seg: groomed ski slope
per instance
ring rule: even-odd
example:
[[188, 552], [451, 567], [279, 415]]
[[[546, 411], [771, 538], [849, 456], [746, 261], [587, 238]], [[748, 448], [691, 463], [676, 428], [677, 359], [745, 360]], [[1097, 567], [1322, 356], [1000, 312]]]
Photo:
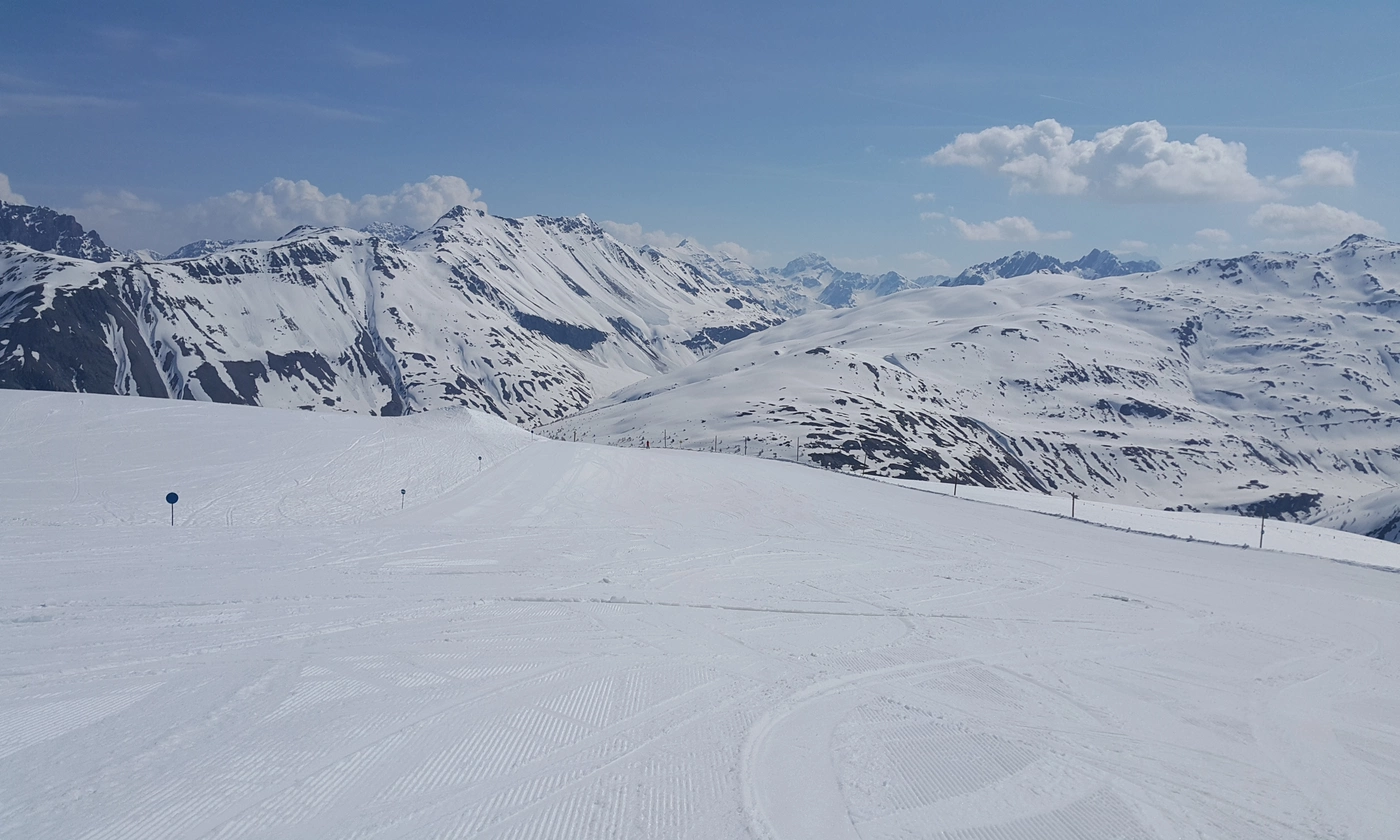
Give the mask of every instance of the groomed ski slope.
[[[546, 442], [477, 414], [380, 419], [112, 397], [0, 391], [0, 835], [31, 838], [979, 838], [1377, 838], [1400, 834], [1400, 574], [1309, 556], [1147, 536], [770, 461], [670, 450], [637, 450]], [[180, 492], [174, 528], [162, 496]]]

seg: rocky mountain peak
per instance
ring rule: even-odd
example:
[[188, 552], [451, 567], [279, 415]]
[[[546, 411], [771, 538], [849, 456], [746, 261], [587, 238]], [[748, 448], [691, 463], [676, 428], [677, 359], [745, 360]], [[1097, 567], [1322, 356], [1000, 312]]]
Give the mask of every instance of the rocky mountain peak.
[[115, 252], [105, 244], [96, 232], [85, 230], [73, 216], [59, 213], [49, 208], [0, 202], [0, 241], [15, 242], [40, 251], [49, 252], [63, 256], [101, 262], [111, 262], [116, 256]]

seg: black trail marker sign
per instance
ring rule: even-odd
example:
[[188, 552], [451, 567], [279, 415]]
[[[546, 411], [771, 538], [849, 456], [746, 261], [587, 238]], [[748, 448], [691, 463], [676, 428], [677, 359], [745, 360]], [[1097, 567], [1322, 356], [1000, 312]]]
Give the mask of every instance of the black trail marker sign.
[[179, 499], [178, 494], [174, 492], [171, 492], [166, 495], [165, 500], [171, 507], [171, 525], [174, 526], [174, 517], [175, 505]]

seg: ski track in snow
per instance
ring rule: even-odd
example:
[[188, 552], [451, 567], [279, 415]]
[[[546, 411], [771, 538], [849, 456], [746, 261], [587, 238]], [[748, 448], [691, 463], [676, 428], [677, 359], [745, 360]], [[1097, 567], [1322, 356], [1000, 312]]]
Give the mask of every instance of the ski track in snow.
[[[0, 392], [0, 629], [0, 835], [35, 838], [717, 838], [958, 838], [1374, 838], [1400, 835], [1400, 575], [1325, 558], [1130, 533], [1033, 511], [925, 492], [781, 463], [670, 450], [645, 451], [545, 442], [478, 414], [376, 419], [124, 398]], [[180, 492], [173, 529], [163, 494]]]

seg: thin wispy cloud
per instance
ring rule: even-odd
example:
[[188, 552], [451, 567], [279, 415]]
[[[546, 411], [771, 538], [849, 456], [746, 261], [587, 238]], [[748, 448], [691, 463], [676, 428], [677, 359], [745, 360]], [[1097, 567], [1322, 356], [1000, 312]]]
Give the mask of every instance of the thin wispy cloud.
[[135, 105], [133, 101], [92, 95], [56, 93], [25, 93], [9, 91], [0, 91], [0, 115], [43, 114], [61, 114], [89, 112], [95, 109], [114, 109]]
[[341, 60], [352, 67], [360, 69], [367, 69], [382, 68], [406, 63], [406, 58], [381, 51], [362, 47], [349, 43], [341, 43], [338, 48], [337, 53]]
[[359, 122], [381, 122], [380, 118], [347, 109], [323, 105], [291, 97], [254, 94], [230, 94], [211, 92], [206, 92], [200, 95], [206, 100], [237, 108], [283, 113], [324, 120]]
[[1362, 80], [1342, 87], [1338, 90], [1345, 91], [1393, 79], [1400, 79], [1400, 71], [1397, 71]]
[[97, 30], [98, 41], [108, 50], [127, 54], [136, 53], [152, 56], [162, 60], [170, 60], [192, 55], [198, 52], [199, 44], [195, 39], [182, 36], [177, 36], [125, 26], [108, 26]]
[[0, 72], [0, 88], [29, 91], [40, 90], [46, 87], [43, 83], [31, 78], [7, 72]]

